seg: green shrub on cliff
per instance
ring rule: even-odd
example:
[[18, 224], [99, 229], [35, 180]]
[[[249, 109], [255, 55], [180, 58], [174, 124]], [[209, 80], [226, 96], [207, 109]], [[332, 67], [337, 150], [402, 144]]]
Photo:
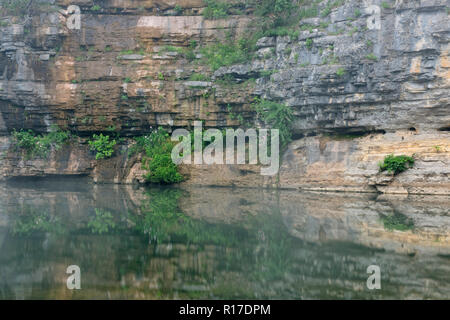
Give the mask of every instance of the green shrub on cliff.
[[345, 68], [340, 67], [340, 68], [337, 69], [336, 74], [338, 77], [341, 77], [345, 75], [346, 73], [346, 72]]
[[228, 10], [230, 9], [231, 5], [225, 1], [213, 0], [204, 0], [206, 7], [203, 12], [203, 16], [207, 19], [219, 19], [226, 18], [228, 15]]
[[414, 165], [415, 161], [413, 157], [403, 155], [399, 156], [395, 156], [392, 154], [385, 157], [383, 162], [379, 164], [380, 170], [381, 171], [388, 171], [388, 173], [398, 174], [406, 170]]
[[260, 1], [255, 1], [256, 3], [256, 13], [261, 16], [265, 16], [272, 15], [287, 13], [295, 8], [294, 6], [295, 6], [292, 0], [258, 0]]
[[317, 5], [315, 5], [311, 7], [301, 8], [299, 12], [299, 18], [302, 19], [317, 17], [319, 13]]
[[137, 153], [143, 153], [144, 155], [142, 162], [142, 166], [147, 172], [144, 177], [148, 182], [162, 184], [168, 184], [177, 183], [183, 181], [183, 176], [178, 172], [178, 168], [172, 161], [171, 155], [174, 144], [170, 139], [168, 134], [164, 129], [160, 128], [147, 136], [135, 138], [136, 143], [129, 149], [129, 157]]
[[281, 146], [285, 146], [291, 141], [292, 133], [291, 133], [293, 117], [293, 113], [292, 109], [288, 106], [275, 102], [258, 98], [255, 98], [253, 105], [256, 112], [261, 118], [264, 122], [274, 129], [278, 129], [280, 134], [280, 140]]
[[249, 61], [253, 57], [253, 53], [255, 50], [256, 38], [242, 38], [234, 42], [229, 36], [225, 41], [218, 43], [210, 45], [201, 49], [201, 53], [202, 53], [206, 62], [210, 67], [214, 71], [224, 66], [229, 66], [234, 64], [243, 63]]
[[201, 73], [193, 73], [189, 78], [190, 81], [209, 81], [210, 79], [211, 78], [206, 75]]
[[176, 4], [174, 8], [174, 10], [177, 15], [181, 15], [183, 11], [183, 7], [182, 7], [178, 4]]
[[96, 12], [101, 10], [101, 7], [98, 5], [93, 5], [90, 9], [91, 11]]
[[324, 18], [328, 16], [332, 11], [334, 9], [338, 7], [343, 5], [345, 2], [345, 0], [329, 0], [326, 6], [322, 11], [321, 13], [321, 17]]
[[61, 131], [57, 126], [52, 126], [48, 134], [41, 135], [37, 135], [31, 130], [22, 130], [18, 131], [14, 130], [12, 134], [16, 148], [25, 152], [25, 159], [31, 159], [36, 157], [43, 158], [47, 158], [52, 147], [55, 150], [59, 150], [63, 144], [70, 138], [70, 133], [65, 131]]
[[38, 145], [38, 142], [39, 138], [35, 136], [34, 132], [32, 130], [24, 131], [25, 130], [16, 131], [14, 130], [12, 134], [16, 144], [16, 147], [25, 150], [28, 156], [32, 156], [36, 151], [35, 149]]
[[381, 3], [382, 8], [386, 9], [390, 9], [391, 7], [391, 6], [388, 2], [384, 1]]
[[378, 58], [375, 54], [371, 53], [366, 56], [366, 57], [368, 60], [377, 61], [378, 59]]
[[384, 215], [380, 218], [383, 223], [385, 229], [393, 231], [393, 230], [404, 231], [413, 230], [414, 228], [414, 221], [403, 214], [397, 213], [392, 214], [394, 215]]
[[[290, 0], [250, 0], [250, 4], [255, 10], [255, 14], [259, 19], [255, 27], [262, 31], [262, 35], [268, 36], [273, 35], [281, 35], [283, 28], [281, 27], [292, 27], [297, 25], [301, 18], [314, 14], [307, 9], [305, 12], [305, 7], [301, 6]], [[295, 31], [293, 30], [288, 32], [291, 33]]]
[[117, 143], [118, 142], [114, 139], [110, 140], [110, 136], [101, 134], [99, 135], [94, 134], [91, 140], [88, 141], [91, 150], [96, 152], [96, 160], [108, 158], [110, 158], [114, 152], [114, 147]]
[[155, 183], [164, 184], [168, 184], [177, 183], [183, 181], [183, 177], [178, 171], [177, 166], [172, 162], [171, 154], [166, 153], [162, 154], [156, 154], [151, 158], [145, 158], [143, 168], [149, 172], [144, 176], [148, 182]]

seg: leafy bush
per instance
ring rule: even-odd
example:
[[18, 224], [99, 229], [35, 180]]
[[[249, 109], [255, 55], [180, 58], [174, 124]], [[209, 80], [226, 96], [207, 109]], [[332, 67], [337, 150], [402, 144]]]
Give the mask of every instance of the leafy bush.
[[192, 74], [189, 78], [189, 80], [194, 81], [208, 81], [209, 79], [209, 77], [203, 74], [199, 73], [196, 73]]
[[414, 228], [414, 221], [406, 216], [402, 214], [398, 213], [394, 213], [396, 214], [390, 215], [382, 216], [381, 220], [382, 220], [385, 229], [390, 230], [397, 230], [402, 231], [413, 230]]
[[183, 48], [174, 46], [172, 45], [167, 45], [163, 46], [160, 50], [161, 54], [163, 52], [174, 52], [183, 53]]
[[229, 38], [225, 41], [220, 43], [213, 44], [204, 48], [201, 50], [207, 63], [213, 71], [218, 69], [223, 66], [227, 66], [248, 61], [252, 58], [256, 42], [256, 39], [251, 38], [251, 39], [242, 38], [235, 42]]
[[381, 3], [382, 8], [387, 9], [391, 8], [391, 6], [388, 2], [384, 1]]
[[299, 14], [299, 18], [302, 19], [317, 17], [319, 13], [318, 11], [318, 7], [316, 6], [312, 6], [314, 7], [306, 8], [301, 8]]
[[57, 127], [52, 125], [50, 133], [41, 137], [43, 137], [44, 144], [48, 144], [53, 145], [56, 150], [58, 150], [61, 148], [62, 144], [66, 142], [71, 136], [69, 132], [67, 131], [62, 131]]
[[261, 35], [270, 37], [273, 36], [288, 36], [293, 40], [299, 37], [300, 31], [289, 27], [287, 27], [281, 26], [283, 27], [279, 27], [267, 30]]
[[306, 39], [306, 44], [305, 42], [306, 47], [310, 50], [312, 48], [313, 44], [313, 40], [311, 38], [307, 38], [309, 39]]
[[258, 21], [258, 26], [263, 32], [267, 32], [276, 28], [286, 26], [292, 26], [296, 24], [302, 17], [302, 15], [309, 15], [312, 13], [306, 12], [301, 13], [299, 6], [295, 4], [292, 0], [253, 0], [253, 5], [255, 8], [255, 14], [260, 17], [260, 21]]
[[369, 54], [365, 57], [368, 59], [373, 61], [377, 61], [378, 59], [378, 58], [375, 54], [371, 53], [372, 54]]
[[284, 146], [291, 141], [292, 133], [291, 133], [293, 117], [293, 113], [291, 108], [283, 104], [277, 103], [275, 102], [257, 98], [256, 97], [253, 105], [256, 112], [261, 117], [263, 121], [269, 125], [274, 129], [278, 129], [280, 133], [280, 141], [282, 146]]
[[23, 149], [27, 152], [27, 154], [31, 155], [36, 151], [38, 151], [34, 149], [38, 146], [38, 142], [39, 138], [35, 136], [34, 132], [31, 130], [26, 131], [22, 130], [18, 131], [18, 132], [14, 130], [12, 134], [13, 134], [13, 138], [15, 141], [17, 147]]
[[327, 6], [323, 11], [322, 9], [321, 16], [323, 18], [324, 18], [328, 16], [331, 12], [331, 8]]
[[339, 78], [340, 77], [344, 76], [346, 72], [345, 68], [341, 68], [343, 67], [339, 68], [338, 68], [336, 72], [336, 74]]
[[147, 161], [143, 168], [150, 171], [145, 175], [146, 180], [152, 183], [156, 183], [167, 184], [175, 183], [183, 181], [183, 177], [181, 175], [178, 171], [177, 166], [173, 162], [170, 154], [155, 154], [151, 159], [147, 157]]
[[110, 136], [101, 134], [99, 135], [94, 134], [91, 140], [88, 141], [90, 148], [92, 151], [96, 151], [96, 160], [108, 158], [110, 158], [114, 152], [114, 147], [117, 143], [118, 142], [114, 139], [110, 140]]
[[207, 19], [220, 19], [224, 18], [228, 16], [228, 10], [230, 9], [231, 5], [225, 1], [213, 0], [204, 0], [206, 7], [203, 12], [203, 16]]
[[284, 13], [290, 12], [294, 7], [293, 1], [289, 0], [261, 0], [257, 2], [256, 7], [256, 11], [257, 15], [263, 16], [274, 15], [280, 15]]
[[406, 170], [414, 165], [415, 161], [413, 157], [403, 155], [399, 156], [395, 156], [392, 154], [390, 155], [389, 155], [384, 158], [384, 162], [379, 164], [380, 170], [381, 171], [388, 171], [389, 173], [398, 174]]
[[144, 176], [147, 181], [153, 183], [168, 184], [177, 183], [183, 181], [183, 176], [178, 171], [178, 167], [172, 162], [171, 155], [174, 144], [170, 139], [168, 134], [164, 129], [160, 128], [150, 134], [151, 135], [135, 138], [136, 144], [131, 147], [129, 152], [129, 156], [138, 153], [144, 153], [145, 155], [142, 161], [143, 168], [149, 172]]
[[90, 10], [95, 12], [101, 10], [101, 7], [98, 5], [93, 5], [90, 9]]
[[321, 16], [322, 18], [326, 17], [331, 13], [332, 9], [336, 8], [344, 4], [345, 2], [345, 0], [333, 0], [335, 1], [329, 0], [323, 11], [322, 9]]
[[174, 8], [174, 12], [175, 11], [177, 15], [181, 15], [183, 11], [183, 8], [178, 4], [176, 4]]
[[18, 131], [14, 130], [12, 134], [16, 145], [16, 148], [24, 151], [26, 159], [31, 159], [36, 157], [43, 158], [47, 158], [52, 146], [55, 150], [59, 150], [64, 142], [66, 142], [70, 137], [70, 133], [65, 131], [61, 131], [57, 126], [52, 126], [50, 133], [43, 135], [37, 135], [31, 130], [22, 130]]

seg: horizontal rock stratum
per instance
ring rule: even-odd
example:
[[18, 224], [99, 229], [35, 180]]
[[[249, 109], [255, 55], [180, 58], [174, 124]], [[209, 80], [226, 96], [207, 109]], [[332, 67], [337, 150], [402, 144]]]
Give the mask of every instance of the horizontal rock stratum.
[[[242, 121], [258, 128], [261, 124], [251, 106], [254, 96], [282, 103], [292, 108], [294, 114], [293, 139], [284, 153], [279, 176], [270, 178], [262, 177], [255, 166], [188, 166], [181, 169], [190, 178], [186, 183], [203, 185], [289, 188], [314, 190], [430, 194], [449, 194], [450, 126], [450, 0], [392, 1], [390, 8], [381, 6], [381, 1], [348, 0], [330, 10], [329, 14], [301, 20], [296, 26], [296, 34], [261, 37], [257, 42], [255, 57], [250, 61], [213, 70], [202, 62], [202, 50], [194, 50], [189, 58], [186, 53], [194, 43], [199, 48], [231, 38], [236, 40], [258, 30], [252, 8], [239, 7], [242, 13], [215, 20], [207, 19], [202, 15], [205, 6], [202, 0], [167, 1], [103, 1], [101, 7], [93, 10], [94, 1], [47, 1], [48, 5], [23, 16], [15, 16], [2, 11], [0, 30], [0, 180], [23, 176], [90, 175], [98, 182], [131, 183], [143, 180], [139, 157], [129, 159], [118, 151], [112, 159], [96, 161], [86, 145], [86, 137], [113, 127], [125, 140], [119, 148], [127, 150], [130, 138], [145, 134], [156, 127], [172, 124], [173, 128], [189, 128], [195, 120], [203, 120], [206, 128], [240, 127], [241, 122], [233, 114], [239, 114]], [[76, 141], [52, 153], [49, 160], [25, 160], [12, 148], [11, 131], [30, 128], [36, 132], [47, 132], [53, 124], [80, 136]], [[416, 162], [413, 168], [395, 176], [379, 173], [378, 164], [388, 154], [414, 155]], [[81, 30], [69, 30], [66, 26], [68, 4], [81, 6]], [[369, 5], [380, 7], [380, 28], [368, 28]], [[327, 0], [318, 5], [323, 12]], [[194, 77], [203, 74], [201, 81]]]

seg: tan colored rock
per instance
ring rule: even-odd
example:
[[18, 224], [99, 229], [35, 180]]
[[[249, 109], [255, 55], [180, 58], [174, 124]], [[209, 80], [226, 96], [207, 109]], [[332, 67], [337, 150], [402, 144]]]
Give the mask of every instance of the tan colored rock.
[[[400, 131], [395, 133], [383, 134], [372, 134], [365, 137], [350, 139], [334, 139], [330, 137], [315, 137], [307, 138], [292, 142], [283, 157], [283, 162], [280, 172], [280, 187], [330, 191], [345, 191], [399, 193], [424, 194], [450, 194], [449, 166], [450, 134], [445, 132], [431, 134], [425, 133], [415, 133], [408, 131]], [[383, 161], [384, 157], [390, 154], [414, 156], [416, 163], [412, 168], [394, 177], [386, 174], [379, 173], [378, 163]]]

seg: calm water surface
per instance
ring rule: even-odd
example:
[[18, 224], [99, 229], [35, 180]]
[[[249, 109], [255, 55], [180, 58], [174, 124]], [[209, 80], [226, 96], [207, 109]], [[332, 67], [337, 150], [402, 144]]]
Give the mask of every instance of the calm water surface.
[[[109, 185], [94, 185], [85, 180], [61, 181], [52, 180], [19, 181], [0, 185], [0, 299], [245, 299], [371, 299], [450, 298], [450, 200], [446, 197], [386, 197], [374, 195], [318, 193], [217, 188], [138, 188]], [[81, 290], [68, 290], [66, 268], [70, 265], [78, 265], [81, 270]], [[366, 285], [369, 265], [379, 265], [381, 270], [381, 290], [369, 290]]]

